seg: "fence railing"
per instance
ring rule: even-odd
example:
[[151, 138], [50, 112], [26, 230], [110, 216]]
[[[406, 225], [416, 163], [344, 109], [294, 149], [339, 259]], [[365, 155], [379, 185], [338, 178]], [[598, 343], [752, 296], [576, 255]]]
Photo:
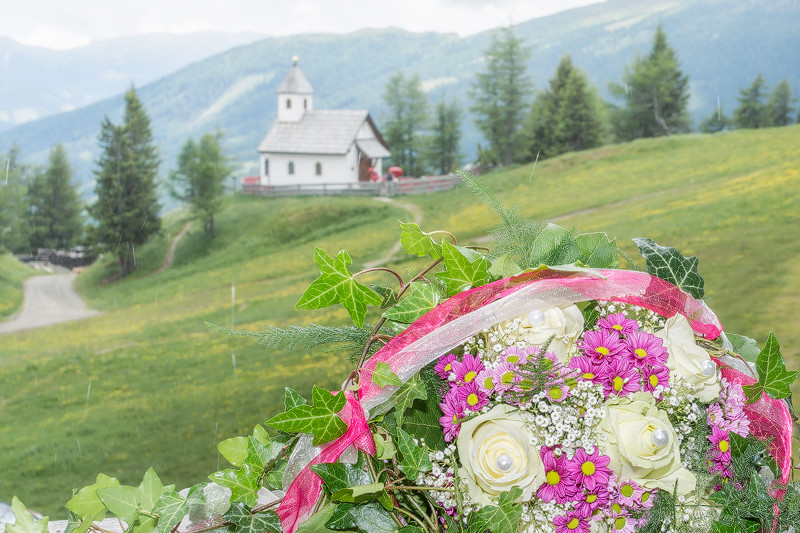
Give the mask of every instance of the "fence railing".
[[343, 183], [315, 183], [271, 186], [267, 185], [247, 184], [242, 184], [242, 193], [247, 195], [277, 197], [312, 195], [318, 196], [335, 195], [349, 195], [382, 196], [392, 197], [398, 195], [420, 194], [451, 189], [461, 183], [461, 179], [454, 175], [416, 178], [402, 178], [391, 181]]

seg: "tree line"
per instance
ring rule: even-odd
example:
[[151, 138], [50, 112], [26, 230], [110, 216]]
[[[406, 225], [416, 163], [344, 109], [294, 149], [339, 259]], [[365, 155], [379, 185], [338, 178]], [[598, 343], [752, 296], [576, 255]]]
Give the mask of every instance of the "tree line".
[[[107, 117], [102, 121], [98, 138], [101, 151], [95, 170], [95, 200], [87, 205], [82, 203], [73, 179], [73, 171], [63, 146], [59, 143], [51, 151], [46, 169], [21, 163], [19, 149], [14, 146], [5, 155], [5, 174], [0, 197], [0, 247], [17, 253], [35, 253], [38, 248], [68, 248], [81, 244], [91, 248], [96, 252], [108, 252], [117, 255], [120, 277], [134, 271], [136, 249], [161, 229], [160, 207], [158, 199], [160, 156], [154, 141], [149, 118], [135, 90], [131, 88], [124, 96], [125, 107], [122, 124], [115, 124]], [[199, 140], [187, 139], [178, 158], [176, 169], [169, 172], [166, 185], [170, 194], [190, 207], [190, 218], [202, 220], [205, 234], [212, 239], [216, 232], [214, 217], [221, 207], [225, 181], [233, 170], [221, 147], [221, 132], [204, 134]]]
[[[620, 83], [609, 83], [609, 90], [616, 103], [605, 102], [568, 55], [563, 56], [546, 88], [535, 92], [525, 66], [533, 51], [509, 28], [498, 30], [484, 53], [485, 69], [477, 73], [469, 91], [475, 123], [488, 145], [477, 145], [478, 163], [490, 166], [524, 163], [573, 151], [596, 147], [606, 143], [691, 132], [691, 122], [688, 112], [689, 78], [680, 68], [676, 54], [660, 24], [655, 32], [650, 53], [636, 58], [624, 68]], [[388, 82], [383, 97], [389, 111], [383, 125], [384, 136], [392, 154], [390, 163], [401, 166], [408, 174], [418, 176], [432, 170], [442, 174], [450, 172], [461, 164], [463, 157], [459, 150], [463, 112], [457, 100], [443, 98], [436, 103], [434, 117], [429, 114], [429, 103], [418, 76], [396, 72]], [[784, 78], [769, 95], [760, 73], [751, 86], [740, 90], [739, 105], [731, 118], [726, 117], [720, 107], [700, 125], [700, 132], [711, 133], [727, 129], [783, 126], [800, 121], [800, 114], [793, 120], [795, 110], [790, 84]]]

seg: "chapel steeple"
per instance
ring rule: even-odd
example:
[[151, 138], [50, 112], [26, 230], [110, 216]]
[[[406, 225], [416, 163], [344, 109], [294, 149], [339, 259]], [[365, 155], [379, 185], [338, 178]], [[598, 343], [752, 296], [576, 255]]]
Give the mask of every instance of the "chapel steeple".
[[305, 112], [313, 109], [313, 88], [303, 74], [298, 65], [298, 56], [292, 57], [293, 65], [286, 77], [278, 88], [278, 121], [283, 122], [299, 122], [302, 118]]

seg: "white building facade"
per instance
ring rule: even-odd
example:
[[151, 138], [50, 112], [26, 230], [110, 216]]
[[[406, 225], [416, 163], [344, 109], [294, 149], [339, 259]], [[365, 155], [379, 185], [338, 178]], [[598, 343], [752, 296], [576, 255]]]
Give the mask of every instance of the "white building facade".
[[313, 89], [299, 68], [295, 57], [292, 68], [278, 89], [278, 109], [277, 118], [259, 147], [260, 157], [260, 185], [335, 184], [353, 183], [370, 180], [370, 170], [382, 176], [383, 159], [390, 155], [386, 145], [367, 111], [357, 110], [314, 110], [313, 105]]

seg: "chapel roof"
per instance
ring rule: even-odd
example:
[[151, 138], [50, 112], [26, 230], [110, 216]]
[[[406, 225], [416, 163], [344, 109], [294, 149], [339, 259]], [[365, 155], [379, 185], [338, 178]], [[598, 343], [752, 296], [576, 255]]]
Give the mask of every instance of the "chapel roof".
[[276, 92], [280, 93], [313, 94], [314, 92], [312, 86], [305, 77], [297, 64], [296, 59], [292, 67]]

